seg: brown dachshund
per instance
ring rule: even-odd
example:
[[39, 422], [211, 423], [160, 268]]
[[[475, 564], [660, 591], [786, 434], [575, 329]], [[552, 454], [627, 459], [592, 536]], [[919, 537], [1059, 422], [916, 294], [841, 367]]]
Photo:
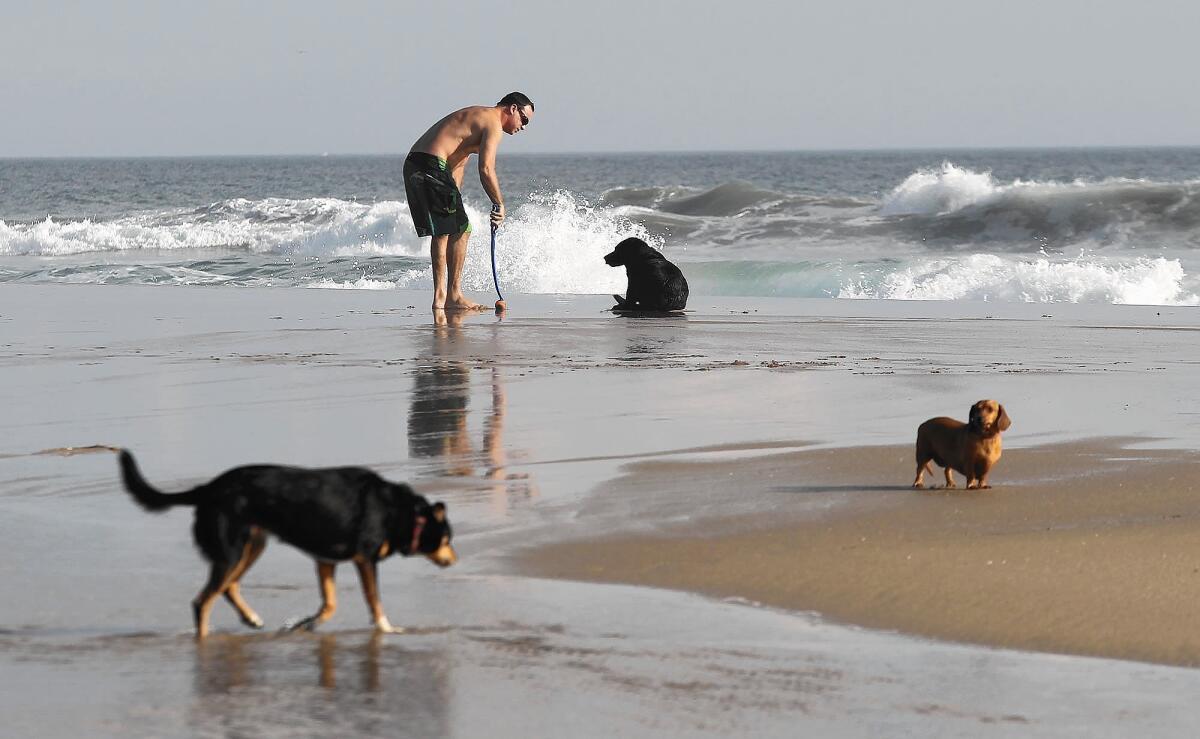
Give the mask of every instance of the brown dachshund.
[[951, 470], [955, 470], [966, 476], [968, 489], [989, 488], [987, 477], [990, 470], [1001, 457], [1002, 447], [1000, 433], [1010, 427], [1011, 422], [1003, 406], [993, 400], [980, 400], [971, 407], [968, 424], [946, 417], [931, 418], [918, 427], [916, 443], [916, 477], [913, 483], [913, 488], [924, 488], [923, 474], [932, 471], [928, 464], [932, 461], [944, 468], [946, 488], [956, 488]]

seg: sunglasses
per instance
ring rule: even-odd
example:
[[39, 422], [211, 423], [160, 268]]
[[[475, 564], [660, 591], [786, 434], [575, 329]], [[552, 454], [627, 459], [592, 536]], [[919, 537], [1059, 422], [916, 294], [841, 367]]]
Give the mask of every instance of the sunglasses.
[[528, 118], [523, 111], [520, 106], [517, 106], [517, 112], [521, 121], [523, 127], [527, 126], [529, 122]]

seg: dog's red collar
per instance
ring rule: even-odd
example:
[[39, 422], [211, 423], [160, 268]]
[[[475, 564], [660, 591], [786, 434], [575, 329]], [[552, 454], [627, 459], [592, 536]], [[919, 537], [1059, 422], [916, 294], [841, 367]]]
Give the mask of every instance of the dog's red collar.
[[416, 516], [413, 528], [412, 540], [408, 554], [410, 556], [418, 552], [420, 537], [427, 519], [425, 516]]

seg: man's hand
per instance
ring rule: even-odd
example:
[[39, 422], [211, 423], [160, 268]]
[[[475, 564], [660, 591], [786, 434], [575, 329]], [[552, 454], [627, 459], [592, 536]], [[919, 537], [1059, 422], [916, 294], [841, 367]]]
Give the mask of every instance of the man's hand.
[[505, 211], [503, 203], [493, 203], [490, 217], [492, 228], [495, 229], [499, 227], [503, 222], [505, 217]]

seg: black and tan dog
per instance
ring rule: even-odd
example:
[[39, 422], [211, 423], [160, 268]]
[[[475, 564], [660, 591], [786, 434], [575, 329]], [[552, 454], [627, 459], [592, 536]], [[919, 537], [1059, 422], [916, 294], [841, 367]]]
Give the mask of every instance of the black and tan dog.
[[688, 284], [681, 271], [658, 251], [638, 238], [633, 237], [622, 240], [604, 259], [609, 266], [625, 266], [628, 282], [625, 298], [614, 294], [617, 303], [613, 311], [679, 311], [685, 309], [689, 291]]
[[926, 472], [933, 473], [928, 464], [932, 461], [944, 468], [946, 488], [955, 488], [952, 469], [966, 476], [968, 489], [989, 488], [987, 477], [990, 470], [1000, 458], [1002, 452], [1001, 433], [1012, 425], [1003, 406], [994, 400], [980, 400], [971, 407], [968, 424], [946, 417], [932, 418], [921, 424], [917, 430], [916, 451], [916, 477], [912, 486], [916, 488], [924, 488], [923, 477]]
[[210, 610], [218, 597], [224, 595], [249, 627], [260, 628], [264, 622], [242, 599], [238, 583], [263, 550], [271, 533], [315, 558], [323, 602], [317, 613], [290, 627], [311, 629], [328, 620], [337, 608], [333, 573], [337, 563], [350, 559], [356, 565], [375, 628], [381, 632], [397, 632], [383, 612], [378, 590], [377, 563], [391, 554], [423, 555], [443, 568], [455, 563], [458, 557], [451, 546], [452, 533], [443, 502], [431, 504], [405, 484], [389, 482], [367, 468], [353, 467], [314, 469], [269, 465], [237, 467], [187, 492], [168, 494], [156, 490], [143, 478], [131, 453], [121, 450], [120, 463], [124, 485], [140, 506], [155, 513], [179, 505], [196, 507], [193, 534], [197, 546], [212, 565], [208, 581], [193, 602], [197, 638], [208, 635]]

